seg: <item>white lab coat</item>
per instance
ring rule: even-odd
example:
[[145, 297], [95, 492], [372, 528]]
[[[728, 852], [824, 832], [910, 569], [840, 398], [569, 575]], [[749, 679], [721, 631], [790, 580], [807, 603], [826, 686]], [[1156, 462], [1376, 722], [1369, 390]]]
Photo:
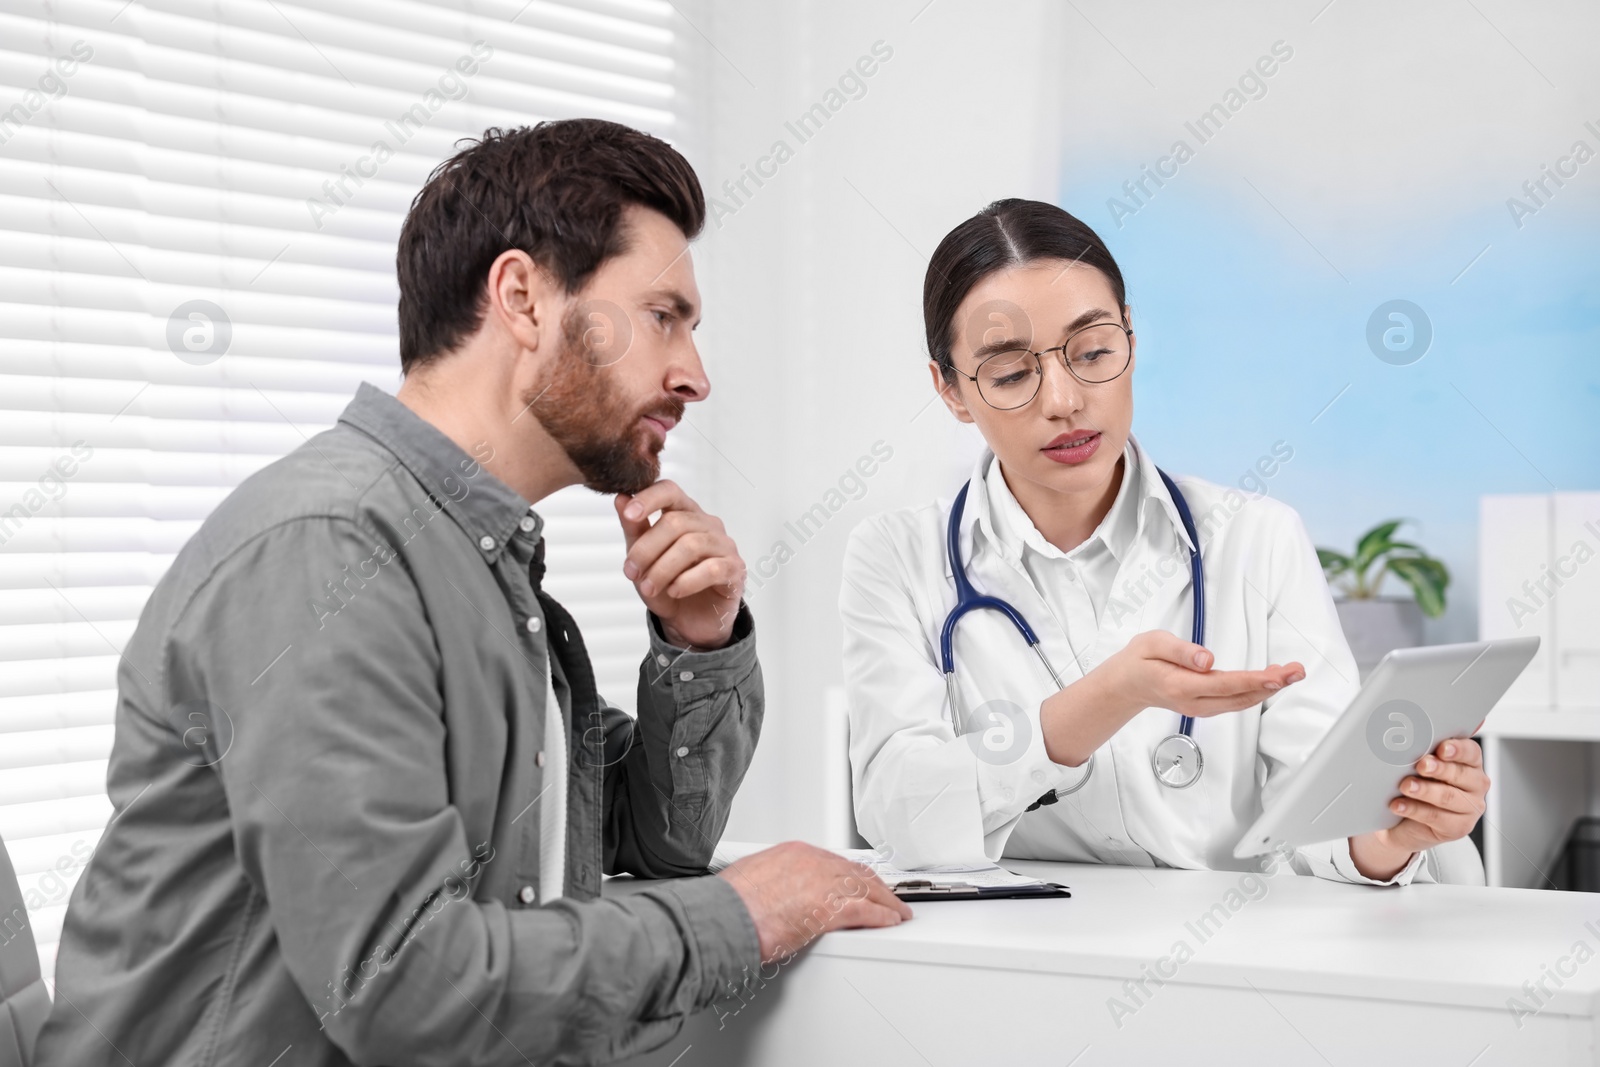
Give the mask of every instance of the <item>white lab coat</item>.
[[[1260, 669], [1272, 663], [1302, 662], [1307, 677], [1254, 708], [1196, 720], [1193, 735], [1204, 751], [1204, 774], [1188, 789], [1171, 789], [1154, 778], [1150, 757], [1155, 745], [1180, 725], [1177, 712], [1153, 706], [1134, 717], [1096, 753], [1093, 771], [1083, 789], [1030, 813], [1024, 809], [1046, 791], [1078, 782], [1084, 771], [1053, 763], [1046, 754], [1037, 713], [1056, 686], [1011, 624], [995, 611], [972, 611], [957, 625], [954, 649], [964, 714], [998, 698], [1015, 702], [1026, 716], [1027, 742], [996, 764], [955, 733], [947, 716], [938, 636], [956, 597], [945, 545], [951, 499], [872, 516], [853, 530], [846, 552], [841, 597], [854, 804], [862, 836], [905, 868], [991, 861], [1004, 857], [1221, 870], [1260, 870], [1261, 859], [1237, 860], [1231, 852], [1241, 836], [1278, 794], [1359, 688], [1358, 676], [1313, 545], [1297, 513], [1279, 500], [1175, 474], [1200, 532], [1207, 593], [1207, 641], [1218, 669]], [[1122, 561], [1097, 634], [1072, 634], [1085, 673], [1144, 631], [1161, 628], [1187, 639], [1193, 635], [1188, 536], [1153, 463], [1134, 440], [1143, 487], [1134, 550]], [[996, 538], [984, 481], [993, 453], [986, 450], [973, 469], [959, 537], [968, 575], [978, 590], [1010, 601], [1027, 619], [1064, 684], [1082, 676], [1061, 625], [1022, 567], [1019, 547]], [[1375, 882], [1356, 871], [1343, 839], [1296, 850], [1291, 866], [1299, 873], [1373, 885], [1436, 880], [1426, 851], [1388, 882]]]

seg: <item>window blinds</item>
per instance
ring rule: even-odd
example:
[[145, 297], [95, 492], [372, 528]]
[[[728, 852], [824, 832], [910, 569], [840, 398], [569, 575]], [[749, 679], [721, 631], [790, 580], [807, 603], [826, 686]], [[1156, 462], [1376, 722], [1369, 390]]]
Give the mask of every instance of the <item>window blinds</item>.
[[[113, 728], [116, 662], [152, 586], [211, 509], [243, 478], [332, 424], [360, 382], [398, 387], [393, 247], [411, 197], [459, 137], [555, 117], [594, 114], [672, 138], [683, 128], [674, 8], [662, 0], [467, 0], [454, 4], [393, 0], [0, 0], [0, 838], [13, 856], [47, 977], [72, 886], [111, 812], [103, 787]], [[637, 665], [645, 649], [642, 607], [621, 574], [622, 541], [609, 500], [574, 488], [541, 503], [551, 539], [549, 587], [583, 624], [603, 693], [631, 709]], [[694, 461], [680, 432], [668, 454], [673, 477]]]

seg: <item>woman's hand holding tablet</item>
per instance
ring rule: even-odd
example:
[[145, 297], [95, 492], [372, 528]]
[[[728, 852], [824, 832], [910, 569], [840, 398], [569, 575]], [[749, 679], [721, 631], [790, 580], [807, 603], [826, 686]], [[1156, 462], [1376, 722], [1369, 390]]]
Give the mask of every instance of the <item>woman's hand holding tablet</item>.
[[1384, 882], [1405, 867], [1416, 853], [1466, 836], [1482, 815], [1489, 786], [1480, 747], [1470, 738], [1519, 674], [1526, 669], [1540, 642], [1537, 636], [1392, 650], [1384, 657], [1281, 794], [1239, 841], [1233, 855], [1242, 858], [1317, 841], [1348, 839], [1351, 859], [1362, 876]]
[[1486, 809], [1486, 795], [1491, 781], [1484, 772], [1481, 747], [1471, 738], [1447, 739], [1415, 764], [1416, 775], [1403, 779], [1400, 794], [1389, 802], [1389, 809], [1404, 818], [1397, 826], [1350, 838], [1351, 857], [1360, 872], [1370, 878], [1387, 879], [1408, 863], [1413, 853], [1467, 836]]

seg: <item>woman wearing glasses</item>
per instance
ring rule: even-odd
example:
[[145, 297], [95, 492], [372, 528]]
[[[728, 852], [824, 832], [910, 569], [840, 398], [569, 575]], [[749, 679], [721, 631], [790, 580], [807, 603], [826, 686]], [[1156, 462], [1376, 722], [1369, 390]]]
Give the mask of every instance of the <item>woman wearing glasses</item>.
[[[932, 384], [955, 419], [976, 425], [988, 446], [950, 499], [869, 518], [850, 536], [841, 591], [855, 805], [860, 832], [904, 867], [979, 863], [1007, 857], [1211, 869], [1251, 869], [1261, 861], [1234, 859], [1232, 848], [1353, 697], [1359, 680], [1313, 546], [1296, 512], [1272, 498], [1162, 470], [1131, 434], [1137, 344], [1120, 271], [1098, 235], [1058, 207], [1028, 200], [997, 201], [947, 235], [930, 261], [923, 291]], [[1289, 859], [1297, 871], [1350, 882], [1401, 884], [1438, 875], [1427, 849], [1470, 832], [1488, 789], [1477, 744], [1463, 740], [1444, 743], [1422, 760], [1391, 807], [1402, 819], [1393, 829], [1297, 850]], [[1269, 478], [1293, 449], [1264, 440], [1254, 474]]]

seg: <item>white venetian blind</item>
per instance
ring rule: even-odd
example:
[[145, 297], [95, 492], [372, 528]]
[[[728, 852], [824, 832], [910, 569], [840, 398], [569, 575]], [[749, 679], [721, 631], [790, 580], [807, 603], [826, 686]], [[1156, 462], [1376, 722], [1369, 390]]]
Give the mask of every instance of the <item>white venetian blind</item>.
[[[360, 382], [398, 387], [393, 246], [411, 198], [458, 138], [555, 117], [594, 114], [672, 138], [683, 126], [673, 6], [661, 0], [476, 0], [434, 4], [407, 0], [0, 0], [0, 836], [16, 864], [47, 977], [71, 887], [111, 813], [103, 785], [113, 733], [116, 662], [153, 585], [209, 512], [243, 478], [332, 424]], [[642, 608], [621, 575], [622, 546], [610, 501], [577, 488], [542, 503], [552, 542], [551, 588], [584, 624], [603, 692], [629, 707], [645, 641]], [[678, 440], [672, 460], [689, 462]]]

